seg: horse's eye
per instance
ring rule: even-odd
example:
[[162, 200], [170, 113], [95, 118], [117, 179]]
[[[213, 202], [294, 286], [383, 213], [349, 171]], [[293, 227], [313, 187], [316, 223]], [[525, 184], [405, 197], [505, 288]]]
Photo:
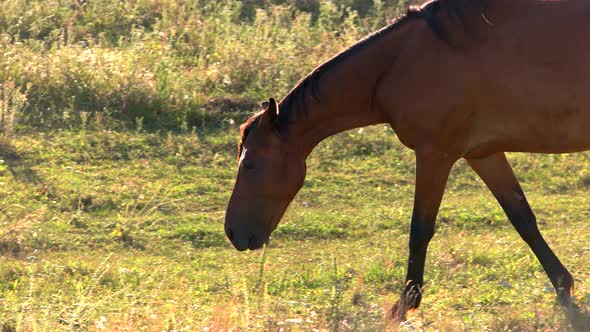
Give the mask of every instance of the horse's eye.
[[243, 167], [247, 170], [251, 170], [254, 169], [254, 165], [252, 161], [248, 159], [244, 159], [242, 162]]

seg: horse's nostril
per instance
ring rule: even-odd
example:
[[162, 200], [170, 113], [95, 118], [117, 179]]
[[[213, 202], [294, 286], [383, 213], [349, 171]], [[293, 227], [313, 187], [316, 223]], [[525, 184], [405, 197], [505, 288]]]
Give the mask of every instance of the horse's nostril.
[[226, 232], [228, 239], [233, 242], [234, 238], [234, 233], [232, 229], [230, 228], [228, 228]]

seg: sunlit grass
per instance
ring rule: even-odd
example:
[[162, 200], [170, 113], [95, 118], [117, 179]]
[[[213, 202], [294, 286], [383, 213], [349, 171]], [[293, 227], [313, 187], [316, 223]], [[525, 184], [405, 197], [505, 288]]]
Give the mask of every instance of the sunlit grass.
[[[0, 270], [2, 308], [0, 318], [5, 327], [22, 330], [91, 329], [203, 330], [238, 329], [271, 330], [381, 330], [393, 328], [385, 317], [404, 283], [413, 181], [413, 157], [383, 125], [342, 134], [322, 143], [309, 159], [309, 177], [265, 251], [237, 253], [223, 235], [224, 208], [235, 178], [234, 133], [168, 135], [104, 132], [33, 134], [3, 141], [0, 202], [2, 266]], [[568, 326], [542, 268], [505, 218], [498, 204], [462, 161], [455, 168], [442, 206], [437, 231], [428, 255], [423, 306], [401, 329], [478, 330], [563, 330]], [[516, 154], [510, 156], [549, 243], [576, 277], [576, 300], [584, 306], [590, 303], [588, 256], [589, 216], [586, 177], [587, 154], [552, 156]]]
[[[117, 1], [14, 1], [0, 2], [0, 325], [3, 331], [113, 330], [176, 331], [311, 331], [437, 330], [442, 331], [562, 331], [570, 328], [539, 263], [512, 228], [497, 203], [465, 162], [458, 162], [451, 175], [428, 256], [423, 306], [399, 327], [386, 318], [404, 284], [414, 180], [414, 154], [397, 142], [390, 128], [382, 125], [343, 133], [321, 143], [309, 158], [307, 179], [264, 251], [236, 252], [223, 233], [224, 210], [234, 182], [237, 126], [264, 98], [281, 97], [312, 68], [404, 11], [406, 1], [272, 1], [280, 5], [265, 5], [260, 2], [159, 0]], [[575, 301], [585, 309], [590, 305], [589, 228], [590, 154], [509, 156], [548, 241], [576, 279]]]
[[[139, 123], [147, 129], [169, 129], [189, 131], [194, 127], [199, 128], [215, 126], [239, 112], [254, 110], [261, 100], [284, 95], [295, 83], [313, 68], [395, 17], [405, 6], [393, 1], [311, 1], [312, 9], [295, 2], [287, 1], [279, 5], [224, 0], [193, 2], [170, 0], [144, 0], [129, 2], [109, 0], [98, 3], [73, 1], [70, 5], [51, 0], [47, 1], [5, 1], [0, 4], [0, 82], [14, 82], [26, 95], [28, 103], [16, 116], [21, 126], [36, 127], [78, 128], [86, 126], [88, 120], [99, 126], [132, 128]], [[362, 3], [365, 9], [364, 18], [348, 8]]]

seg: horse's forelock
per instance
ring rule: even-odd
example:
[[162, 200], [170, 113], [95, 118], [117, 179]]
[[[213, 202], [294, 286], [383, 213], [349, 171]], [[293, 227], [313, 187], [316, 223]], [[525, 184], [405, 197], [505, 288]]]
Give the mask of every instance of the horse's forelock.
[[260, 117], [262, 113], [263, 112], [260, 112], [256, 114], [247, 119], [240, 127], [240, 135], [238, 147], [238, 151], [237, 158], [239, 159], [242, 153], [243, 149], [244, 143], [248, 135], [254, 127], [258, 125]]

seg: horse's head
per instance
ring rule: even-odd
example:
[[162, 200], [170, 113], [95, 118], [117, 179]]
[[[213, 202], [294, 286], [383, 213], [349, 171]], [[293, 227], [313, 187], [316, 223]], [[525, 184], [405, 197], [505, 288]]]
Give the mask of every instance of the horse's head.
[[239, 161], [237, 179], [226, 211], [225, 230], [229, 239], [238, 250], [255, 249], [262, 247], [268, 240], [271, 233], [276, 227], [289, 204], [303, 184], [306, 172], [305, 157], [294, 144], [287, 144], [286, 138], [281, 136], [279, 129], [278, 114], [279, 110], [276, 102], [272, 97], [268, 103], [263, 103], [264, 110], [252, 117], [241, 126], [241, 134], [239, 150]]

